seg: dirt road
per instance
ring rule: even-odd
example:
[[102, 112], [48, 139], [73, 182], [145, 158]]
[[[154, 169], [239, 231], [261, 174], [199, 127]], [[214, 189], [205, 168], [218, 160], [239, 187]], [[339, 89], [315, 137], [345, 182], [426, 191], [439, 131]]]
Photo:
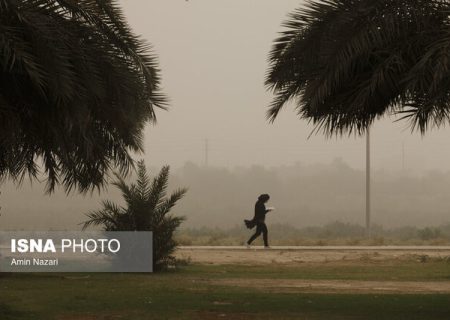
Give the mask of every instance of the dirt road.
[[[274, 247], [270, 249], [264, 249], [260, 247], [249, 249], [241, 247], [180, 247], [176, 254], [178, 258], [187, 259], [194, 263], [216, 265], [269, 265], [275, 267], [282, 265], [290, 266], [301, 265], [312, 265], [320, 268], [325, 262], [328, 266], [357, 265], [388, 265], [392, 263], [404, 261], [408, 262], [415, 261], [419, 262], [436, 261], [450, 262], [450, 247], [382, 247]], [[214, 279], [202, 278], [195, 281], [206, 282], [213, 285], [254, 288], [268, 292], [296, 292], [327, 293], [370, 293], [375, 294], [382, 293], [389, 294], [393, 293], [414, 294], [450, 293], [450, 281], [393, 281], [388, 279], [380, 281], [350, 280], [290, 279], [276, 279], [266, 278], [250, 279], [229, 277], [222, 279]]]
[[250, 249], [243, 247], [209, 247], [193, 246], [191, 247], [180, 247], [176, 254], [178, 258], [187, 259], [194, 263], [209, 264], [233, 264], [254, 265], [271, 263], [290, 264], [309, 262], [355, 261], [365, 261], [372, 260], [376, 261], [393, 260], [410, 260], [425, 261], [429, 259], [450, 259], [450, 247], [425, 246], [421, 247], [413, 246], [409, 247], [405, 246], [378, 246], [362, 247], [350, 246], [292, 247], [273, 247], [269, 249], [264, 249], [261, 247], [254, 247]]

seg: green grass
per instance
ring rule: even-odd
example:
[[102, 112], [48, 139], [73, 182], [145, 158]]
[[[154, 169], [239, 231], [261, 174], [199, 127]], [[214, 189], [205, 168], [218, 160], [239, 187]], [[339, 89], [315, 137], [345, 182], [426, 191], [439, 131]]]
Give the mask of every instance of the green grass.
[[330, 279], [424, 281], [450, 281], [450, 263], [442, 262], [417, 263], [411, 262], [395, 262], [374, 264], [362, 263], [358, 265], [320, 264], [301, 264], [297, 266], [215, 266], [193, 265], [174, 271], [158, 274], [89, 274], [86, 279], [86, 274], [11, 274], [0, 276], [0, 320], [25, 319], [117, 319], [212, 319], [253, 319], [258, 317], [269, 319], [450, 319], [450, 294], [329, 294], [269, 291], [262, 289], [213, 285], [204, 280], [210, 279], [243, 278], [302, 279]]

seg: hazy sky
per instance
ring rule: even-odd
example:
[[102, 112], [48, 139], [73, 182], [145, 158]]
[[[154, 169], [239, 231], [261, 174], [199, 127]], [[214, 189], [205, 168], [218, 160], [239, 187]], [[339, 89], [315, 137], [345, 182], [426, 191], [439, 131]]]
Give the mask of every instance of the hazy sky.
[[[209, 165], [230, 166], [259, 164], [266, 166], [290, 164], [300, 161], [304, 163], [329, 162], [338, 156], [355, 168], [364, 168], [364, 139], [353, 137], [326, 139], [320, 135], [307, 138], [313, 127], [297, 117], [293, 107], [286, 107], [274, 124], [269, 124], [265, 119], [265, 113], [272, 96], [263, 86], [271, 43], [281, 29], [281, 24], [287, 14], [300, 5], [302, 1], [294, 0], [121, 0], [128, 20], [136, 33], [140, 34], [152, 44], [159, 58], [162, 71], [164, 92], [171, 98], [170, 112], [158, 111], [158, 125], [147, 129], [145, 143], [147, 163], [157, 166], [167, 163], [178, 168], [188, 160], [200, 164], [204, 162], [205, 139], [209, 140]], [[393, 123], [393, 118], [378, 121], [372, 130], [373, 154], [373, 165], [376, 169], [383, 168], [397, 170], [402, 168], [402, 145], [404, 144], [406, 169], [417, 171], [433, 169], [449, 170], [448, 129], [434, 130], [422, 138], [418, 133], [411, 134], [405, 123]]]

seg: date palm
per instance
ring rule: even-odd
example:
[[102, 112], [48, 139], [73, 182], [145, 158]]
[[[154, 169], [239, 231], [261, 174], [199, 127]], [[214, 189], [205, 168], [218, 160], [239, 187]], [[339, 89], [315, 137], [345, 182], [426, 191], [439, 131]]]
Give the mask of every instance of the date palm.
[[287, 28], [275, 42], [269, 58], [270, 64], [266, 80], [267, 87], [274, 91], [275, 97], [267, 114], [272, 122], [286, 103], [291, 100], [295, 101], [299, 116], [310, 121], [327, 134], [357, 133], [362, 134], [376, 118], [393, 113], [404, 113], [404, 117], [410, 120], [413, 128], [418, 128], [423, 134], [431, 124], [438, 126], [450, 121], [450, 1], [444, 0], [323, 0], [309, 2], [291, 14], [289, 19], [283, 25]]
[[133, 166], [130, 153], [142, 151], [142, 131], [145, 123], [155, 121], [155, 107], [165, 108], [165, 99], [159, 89], [159, 74], [156, 57], [150, 52], [150, 46], [133, 33], [127, 24], [121, 10], [114, 0], [0, 0], [0, 178], [9, 177], [20, 179], [26, 175], [37, 177], [40, 167], [47, 178], [49, 192], [60, 182], [68, 191], [75, 187], [83, 191], [102, 186], [105, 180], [105, 174], [112, 168], [117, 168], [121, 173], [125, 173]]
[[121, 206], [109, 201], [103, 201], [103, 209], [98, 211], [94, 211], [87, 214], [88, 220], [83, 224], [83, 230], [90, 226], [102, 226], [105, 231], [153, 231], [154, 268], [159, 269], [170, 263], [173, 259], [172, 255], [175, 249], [177, 244], [173, 238], [173, 234], [185, 218], [171, 215], [170, 211], [185, 194], [188, 190], [183, 188], [175, 190], [170, 196], [166, 196], [169, 176], [169, 166], [163, 167], [158, 175], [151, 181], [148, 175], [144, 162], [140, 161], [137, 165], [137, 182], [128, 185], [122, 176], [116, 174], [117, 179], [113, 184], [120, 190], [125, 201], [125, 206]]

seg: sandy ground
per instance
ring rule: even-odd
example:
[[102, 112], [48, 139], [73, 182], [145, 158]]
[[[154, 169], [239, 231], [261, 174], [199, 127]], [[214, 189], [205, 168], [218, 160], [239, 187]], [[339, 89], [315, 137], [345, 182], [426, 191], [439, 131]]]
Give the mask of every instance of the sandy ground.
[[[253, 265], [263, 265], [272, 264], [276, 268], [276, 264], [287, 265], [295, 265], [301, 263], [325, 263], [352, 264], [352, 262], [365, 262], [412, 261], [424, 262], [430, 259], [443, 259], [450, 262], [450, 247], [289, 247], [265, 249], [259, 248], [250, 249], [239, 247], [181, 247], [176, 254], [178, 258], [189, 260], [193, 263], [219, 265], [230, 264]], [[450, 293], [450, 281], [368, 281], [346, 280], [315, 280], [293, 279], [241, 279], [229, 278], [225, 279], [201, 279], [200, 281], [215, 285], [245, 287], [258, 289], [273, 292], [351, 293], [370, 293], [374, 294], [381, 293], [425, 294], [438, 293]]]
[[232, 264], [255, 265], [264, 265], [268, 263], [293, 264], [308, 262], [362, 261], [409, 260], [423, 261], [432, 258], [450, 259], [450, 247], [432, 247], [427, 247], [273, 247], [270, 249], [265, 249], [258, 247], [249, 249], [242, 247], [180, 247], [176, 253], [177, 258], [189, 260], [194, 263], [209, 264]]

